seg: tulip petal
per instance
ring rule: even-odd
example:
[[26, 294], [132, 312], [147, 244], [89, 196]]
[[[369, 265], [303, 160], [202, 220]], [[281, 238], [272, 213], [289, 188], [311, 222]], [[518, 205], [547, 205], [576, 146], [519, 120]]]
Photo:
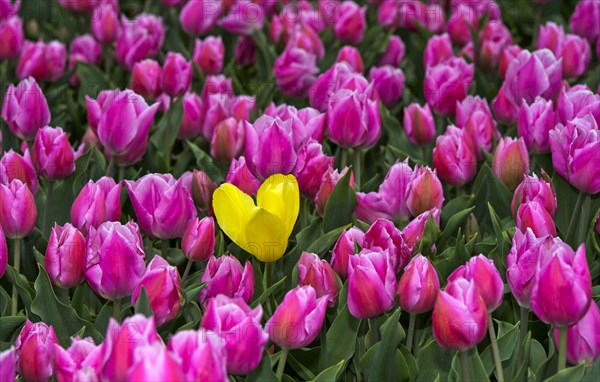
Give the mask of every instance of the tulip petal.
[[248, 220], [248, 216], [252, 210], [257, 209], [251, 197], [232, 184], [227, 183], [216, 189], [213, 195], [213, 209], [218, 222], [222, 230], [237, 244], [243, 248], [246, 243], [244, 228]]
[[284, 223], [288, 237], [292, 231], [298, 217], [299, 211], [299, 186], [294, 176], [290, 175], [275, 174], [268, 178], [260, 187], [257, 196], [257, 205], [261, 208], [263, 208], [281, 219]]
[[249, 217], [245, 226], [245, 241], [242, 243], [237, 243], [245, 250], [251, 253], [261, 261], [266, 262], [272, 262], [277, 260], [282, 257], [287, 247], [289, 235], [288, 229], [283, 221], [278, 217], [272, 213], [262, 208], [256, 208], [250, 212]]

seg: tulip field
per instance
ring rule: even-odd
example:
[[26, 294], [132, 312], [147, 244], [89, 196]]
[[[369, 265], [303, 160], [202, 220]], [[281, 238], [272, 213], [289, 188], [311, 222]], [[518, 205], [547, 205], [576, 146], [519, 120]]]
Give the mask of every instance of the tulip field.
[[485, 382], [600, 381], [600, 0], [0, 0], [0, 382], [164, 382], [187, 381], [210, 382]]

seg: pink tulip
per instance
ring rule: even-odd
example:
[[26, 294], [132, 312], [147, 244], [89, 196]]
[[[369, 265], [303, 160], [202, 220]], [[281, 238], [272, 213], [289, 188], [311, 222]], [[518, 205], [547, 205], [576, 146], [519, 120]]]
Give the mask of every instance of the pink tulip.
[[11, 181], [8, 185], [0, 184], [0, 223], [6, 236], [11, 239], [21, 239], [31, 234], [34, 229], [37, 216], [37, 210], [34, 197], [28, 187], [19, 180], [17, 179]]
[[92, 338], [81, 338], [77, 336], [71, 339], [71, 344], [68, 349], [64, 349], [58, 344], [54, 344], [54, 358], [56, 377], [59, 382], [74, 382], [84, 380], [99, 380], [97, 365], [102, 347], [95, 344]]
[[249, 36], [242, 35], [238, 37], [238, 41], [235, 47], [234, 56], [236, 60], [240, 65], [245, 66], [250, 66], [254, 64], [256, 57], [257, 47], [255, 41]]
[[161, 93], [160, 83], [161, 73], [161, 67], [155, 60], [149, 59], [145, 59], [134, 64], [132, 71], [131, 87], [134, 92], [142, 96], [149, 101], [155, 100]]
[[465, 264], [456, 269], [448, 278], [448, 283], [451, 283], [458, 279], [463, 278], [473, 282], [476, 290], [483, 300], [487, 308], [487, 311], [491, 313], [499, 307], [503, 299], [504, 287], [502, 279], [492, 260], [485, 257], [483, 254], [473, 257]]
[[110, 44], [116, 41], [121, 31], [122, 27], [119, 18], [119, 9], [118, 2], [113, 0], [102, 0], [100, 4], [93, 10], [91, 21], [91, 29], [92, 33], [96, 39], [103, 44]]
[[198, 208], [204, 210], [208, 210], [212, 205], [212, 195], [217, 186], [210, 178], [207, 174], [201, 171], [194, 170], [192, 180], [192, 195], [194, 202]]
[[91, 12], [97, 4], [99, 0], [57, 0], [61, 5], [68, 10], [76, 12]]
[[167, 94], [172, 97], [179, 97], [186, 93], [190, 87], [192, 75], [192, 65], [186, 60], [184, 56], [178, 53], [170, 52], [166, 56], [160, 76], [161, 89]]
[[476, 11], [470, 6], [464, 3], [460, 3], [456, 6], [452, 7], [452, 12], [448, 20], [447, 30], [452, 39], [453, 42], [459, 45], [464, 45], [470, 41], [471, 41], [471, 34], [469, 26], [477, 30], [478, 26], [478, 16]]
[[571, 185], [584, 192], [595, 194], [600, 192], [600, 166], [596, 165], [600, 162], [600, 137], [598, 124], [590, 113], [586, 116], [581, 118], [576, 118], [569, 122], [565, 125], [559, 124], [550, 132], [550, 143], [552, 154], [552, 162], [557, 173], [568, 181]]
[[15, 344], [17, 359], [17, 371], [22, 378], [28, 381], [50, 381], [54, 371], [53, 353], [54, 345], [59, 343], [52, 325], [48, 327], [44, 322], [33, 323], [27, 320], [16, 340]]
[[359, 51], [355, 47], [349, 46], [344, 46], [339, 50], [337, 57], [336, 62], [345, 62], [352, 67], [354, 71], [361, 74], [364, 70], [364, 64], [361, 56]]
[[486, 99], [483, 99], [478, 96], [468, 96], [460, 103], [456, 103], [456, 120], [457, 126], [463, 128], [471, 139], [474, 151], [478, 160], [484, 159], [483, 150], [491, 153], [494, 139], [498, 134], [496, 127], [496, 123], [493, 118]]
[[389, 108], [393, 106], [401, 99], [404, 89], [404, 82], [405, 78], [402, 70], [398, 68], [394, 68], [390, 66], [385, 66], [381, 67], [372, 67], [369, 75], [369, 79], [373, 85], [375, 90], [383, 103], [385, 105]]
[[202, 134], [202, 130], [204, 117], [203, 114], [203, 101], [196, 93], [186, 93], [183, 97], [183, 112], [182, 121], [178, 133], [178, 139], [185, 139], [194, 138]]
[[565, 39], [564, 50], [562, 55], [563, 71], [565, 77], [577, 77], [585, 73], [591, 60], [591, 49], [587, 40], [576, 35], [568, 34]]
[[259, 304], [254, 310], [246, 304], [242, 298], [232, 298], [222, 295], [218, 295], [210, 300], [201, 321], [201, 328], [221, 335], [225, 344], [228, 373], [238, 375], [247, 374], [258, 366], [262, 358], [264, 345], [268, 342], [269, 335], [261, 328], [262, 308]]
[[314, 109], [308, 108], [299, 110], [295, 107], [284, 104], [277, 106], [271, 103], [264, 113], [276, 119], [278, 118], [284, 122], [284, 126], [290, 130], [295, 150], [298, 152], [308, 142], [309, 138], [321, 141], [320, 137], [325, 133], [320, 130], [324, 130], [325, 116]]
[[121, 214], [120, 196], [121, 188], [121, 183], [116, 184], [112, 178], [106, 177], [102, 177], [97, 182], [89, 181], [83, 188], [75, 200], [71, 208], [71, 219], [74, 225], [85, 234], [89, 231], [91, 227], [97, 228], [106, 221], [119, 221]]
[[11, 84], [8, 88], [5, 95], [2, 107], [2, 117], [12, 133], [21, 139], [26, 140], [30, 140], [34, 138], [38, 130], [46, 126], [50, 123], [50, 111], [45, 97], [34, 78], [27, 78], [19, 83], [17, 87]]
[[25, 41], [16, 69], [17, 77], [21, 80], [31, 77], [40, 82], [44, 81], [51, 82], [58, 80], [65, 72], [67, 53], [65, 45], [57, 41], [52, 41], [48, 43], [41, 41], [35, 42]]
[[553, 107], [553, 102], [550, 100], [547, 101], [539, 97], [529, 106], [523, 99], [518, 116], [518, 135], [523, 138], [528, 149], [536, 153], [544, 153], [550, 151], [549, 135], [549, 131], [555, 127], [556, 123], [556, 119]]
[[548, 237], [541, 239], [537, 238], [531, 229], [529, 227], [524, 234], [518, 229], [513, 236], [511, 249], [506, 259], [507, 270], [506, 275], [507, 282], [511, 292], [521, 307], [529, 308], [534, 278], [539, 257], [540, 247], [552, 239]]
[[206, 283], [199, 295], [199, 301], [201, 306], [205, 307], [210, 299], [218, 295], [224, 295], [233, 298], [242, 298], [246, 303], [250, 303], [254, 294], [254, 287], [255, 283], [252, 265], [247, 261], [244, 266], [233, 256], [229, 255], [230, 256], [210, 257], [200, 283]]
[[361, 230], [355, 227], [353, 227], [343, 232], [338, 239], [333, 249], [331, 257], [331, 266], [344, 282], [347, 278], [349, 257], [354, 256], [356, 243], [361, 246], [364, 234]]
[[[567, 334], [566, 355], [567, 361], [571, 364], [576, 365], [582, 363], [588, 365], [592, 365], [600, 356], [600, 310], [597, 304], [592, 302], [586, 314], [576, 323], [568, 327]], [[555, 327], [553, 339], [556, 346], [559, 344], [559, 328]]]
[[505, 83], [507, 96], [512, 102], [518, 105], [524, 99], [529, 103], [533, 102], [537, 96], [541, 96], [547, 99], [551, 99], [555, 98], [560, 90], [562, 75], [562, 59], [557, 59], [551, 51], [547, 49], [543, 49], [531, 53], [525, 50], [518, 55], [507, 68]]
[[492, 169], [495, 175], [505, 186], [511, 190], [515, 189], [529, 172], [529, 155], [524, 140], [521, 138], [516, 139], [508, 137], [500, 140], [497, 147], [492, 160]]
[[379, 57], [378, 64], [379, 66], [388, 65], [395, 67], [399, 66], [403, 59], [405, 54], [405, 46], [400, 37], [396, 35], [392, 35], [389, 40], [386, 50], [380, 58]]
[[399, 304], [402, 309], [410, 313], [422, 313], [427, 312], [433, 309], [440, 287], [439, 279], [435, 269], [427, 258], [419, 254], [412, 259], [404, 269], [404, 272], [398, 283], [397, 291]]
[[16, 58], [20, 55], [24, 42], [24, 36], [22, 19], [17, 16], [11, 16], [10, 18], [0, 21], [0, 61], [2, 61]]
[[358, 205], [354, 208], [357, 218], [368, 223], [373, 223], [379, 218], [383, 218], [391, 220], [395, 222], [407, 221], [410, 217], [410, 213], [406, 204], [406, 189], [412, 177], [413, 172], [407, 161], [395, 163], [388, 171], [377, 192], [364, 193], [360, 192], [357, 193]]
[[463, 351], [476, 346], [485, 336], [487, 332], [488, 318], [485, 302], [479, 294], [474, 282], [463, 278], [459, 278], [446, 286], [445, 290], [439, 292], [434, 306], [432, 315], [433, 335], [438, 345], [444, 348]]
[[182, 9], [179, 17], [183, 30], [189, 34], [196, 35], [201, 35], [206, 33], [212, 29], [216, 25], [217, 21], [221, 15], [222, 7], [223, 5], [219, 2], [200, 0], [193, 0], [188, 2]]
[[[317, 192], [314, 200], [315, 202], [317, 213], [321, 216], [323, 216], [328, 201], [330, 197], [338, 182], [344, 177], [348, 170], [348, 167], [346, 167], [339, 172], [336, 168], [334, 171], [333, 167], [329, 167], [323, 176], [321, 180], [321, 184]], [[354, 181], [353, 174], [351, 174], [350, 182], [350, 186], [354, 188]]]
[[183, 252], [189, 260], [196, 261], [206, 261], [213, 255], [215, 244], [215, 235], [214, 220], [211, 216], [201, 219], [196, 218], [189, 226], [184, 233], [181, 246]]
[[290, 28], [289, 35], [286, 46], [287, 49], [294, 48], [298, 48], [304, 50], [308, 53], [316, 56], [318, 60], [322, 59], [325, 54], [325, 49], [321, 40], [318, 34], [311, 26], [304, 24], [298, 24]]
[[265, 329], [269, 334], [270, 339], [275, 343], [283, 348], [292, 349], [305, 347], [315, 340], [319, 333], [324, 322], [327, 305], [327, 298], [324, 296], [318, 297], [314, 288], [310, 286], [298, 286], [287, 293], [282, 301], [266, 324]]
[[460, 129], [454, 126], [449, 126], [444, 134], [438, 137], [436, 142], [436, 146], [433, 151], [433, 162], [436, 173], [442, 182], [458, 187], [462, 186], [470, 181], [475, 177], [477, 170], [477, 158], [471, 146], [470, 139], [465, 129]]
[[[10, 348], [4, 351], [0, 352], [0, 380], [8, 382], [15, 382], [16, 372], [17, 356], [14, 347], [10, 347]], [[0, 278], [2, 274], [0, 271]]]
[[558, 25], [553, 22], [548, 22], [544, 25], [540, 26], [538, 39], [537, 42], [537, 49], [543, 49], [545, 48], [551, 50], [553, 54], [557, 57], [561, 57], [562, 56], [565, 40], [565, 34], [564, 29], [562, 25]]
[[[356, 73], [352, 67], [345, 62], [341, 62], [335, 64], [325, 72], [319, 75], [309, 90], [309, 97], [310, 105], [322, 112], [326, 111], [329, 104], [329, 99], [339, 90], [343, 88], [348, 89], [353, 88], [363, 90], [368, 86], [368, 81], [360, 74]], [[360, 82], [362, 85], [355, 85]], [[353, 87], [351, 83], [355, 84]]]
[[224, 382], [228, 381], [227, 371], [226, 354], [224, 343], [220, 336], [201, 330], [187, 330], [178, 332], [170, 338], [168, 346], [169, 350], [180, 360], [182, 369], [185, 375], [185, 380]]
[[245, 139], [245, 127], [243, 121], [238, 121], [234, 118], [230, 117], [217, 124], [213, 132], [211, 143], [211, 154], [216, 160], [220, 160], [226, 162], [230, 162], [233, 158], [237, 157], [241, 154], [244, 147]]
[[45, 127], [37, 131], [33, 147], [34, 163], [39, 175], [49, 180], [59, 180], [64, 179], [71, 175], [75, 170], [75, 163], [74, 152], [66, 134], [60, 127], [55, 128]]
[[600, 94], [595, 94], [585, 85], [577, 85], [570, 88], [564, 86], [558, 98], [556, 109], [557, 122], [564, 124], [576, 118], [582, 118], [589, 114], [592, 114], [597, 123], [600, 123]]
[[116, 59], [119, 64], [129, 70], [132, 70], [134, 64], [147, 58], [155, 57], [161, 49], [165, 38], [165, 28], [161, 18], [147, 13], [142, 13], [132, 20], [122, 17], [122, 30], [116, 42]]
[[434, 207], [433, 209], [422, 213], [416, 217], [406, 225], [402, 231], [402, 236], [408, 247], [410, 253], [414, 253], [425, 232], [426, 225], [431, 217], [433, 221], [439, 228], [440, 224], [440, 209]]
[[232, 160], [230, 168], [225, 181], [234, 185], [249, 195], [255, 195], [257, 192], [262, 182], [254, 176], [248, 167], [244, 155], [239, 158]]
[[531, 294], [531, 308], [538, 318], [546, 323], [561, 327], [573, 325], [583, 317], [588, 310], [591, 301], [591, 290], [592, 286], [590, 272], [587, 264], [584, 243], [575, 252], [566, 244], [558, 239], [547, 242], [541, 246], [538, 264], [534, 278]]
[[11, 149], [7, 153], [6, 151], [0, 160], [0, 184], [8, 185], [12, 180], [17, 179], [26, 184], [32, 193], [35, 194], [38, 189], [38, 182], [37, 175], [32, 165], [28, 150], [22, 156]]
[[330, 99], [327, 114], [327, 127], [330, 139], [339, 146], [345, 148], [369, 148], [376, 144], [380, 137], [381, 133], [381, 126], [380, 115], [377, 102], [370, 99], [364, 94], [354, 91], [344, 89], [339, 91]]
[[308, 90], [316, 79], [315, 74], [319, 72], [316, 63], [316, 56], [300, 48], [289, 47], [276, 59], [273, 69], [273, 73], [276, 79], [279, 89], [286, 95], [300, 98], [304, 97], [308, 94]]
[[131, 300], [132, 307], [136, 305], [143, 287], [146, 291], [156, 323], [159, 326], [176, 318], [184, 302], [183, 289], [178, 271], [176, 267], [172, 266], [160, 256], [155, 256], [148, 265], [145, 272], [138, 283], [133, 292]]
[[378, 316], [393, 307], [396, 290], [396, 286], [395, 269], [389, 254], [384, 250], [374, 251], [365, 250], [354, 256], [349, 256], [348, 269], [348, 307], [351, 314], [355, 317], [360, 319]]
[[524, 233], [526, 232], [527, 228], [531, 228], [536, 237], [540, 238], [549, 235], [556, 236], [556, 228], [552, 217], [544, 207], [536, 201], [529, 201], [531, 202], [521, 204], [518, 209], [516, 217], [516, 227]]
[[21, 0], [4, 0], [0, 1], [0, 21], [4, 21], [5, 19], [10, 17], [13, 16], [18, 13], [21, 4]]
[[500, 21], [489, 21], [484, 27], [480, 33], [481, 46], [480, 61], [483, 68], [492, 69], [497, 67], [502, 53], [505, 49], [513, 43], [511, 34], [507, 27]]
[[418, 145], [426, 145], [432, 142], [436, 132], [436, 126], [430, 109], [428, 104], [423, 107], [416, 103], [413, 103], [404, 108], [403, 126], [408, 139], [412, 143]]
[[262, 29], [265, 15], [264, 10], [260, 5], [248, 0], [238, 0], [232, 6], [227, 14], [219, 20], [219, 25], [230, 33], [246, 35], [251, 35], [254, 31]]
[[127, 374], [127, 380], [132, 381], [140, 381], [159, 380], [165, 382], [178, 382], [184, 380], [184, 375], [181, 364], [178, 358], [161, 343], [157, 343], [150, 345], [144, 345], [136, 348], [133, 358], [133, 363], [130, 367]]
[[63, 288], [71, 288], [80, 284], [84, 279], [84, 270], [86, 242], [81, 232], [68, 223], [61, 227], [56, 223], [50, 234], [44, 260], [44, 266], [53, 284]]
[[298, 263], [298, 269], [299, 275], [298, 282], [298, 286], [310, 286], [315, 289], [317, 298], [325, 296], [327, 299], [329, 307], [334, 307], [337, 302], [339, 291], [338, 281], [335, 273], [330, 264], [325, 259], [320, 259], [318, 255], [311, 253], [303, 252]]
[[545, 208], [549, 215], [553, 217], [555, 216], [557, 208], [557, 200], [556, 195], [552, 181], [546, 173], [542, 171], [542, 176], [541, 180], [535, 173], [531, 176], [526, 176], [515, 190], [511, 204], [511, 211], [515, 217], [520, 206], [520, 205], [530, 202], [536, 202]]
[[134, 290], [145, 271], [143, 242], [136, 223], [131, 221], [124, 225], [117, 222], [104, 222], [96, 229], [91, 227], [88, 233], [86, 255], [85, 276], [92, 290], [104, 298], [114, 300], [130, 295]]
[[333, 34], [337, 40], [355, 45], [361, 42], [366, 28], [366, 12], [367, 8], [358, 6], [354, 1], [344, 1], [341, 5], [338, 11], [337, 19], [333, 27]]
[[519, 106], [511, 99], [507, 93], [507, 86], [505, 82], [500, 89], [495, 99], [493, 100], [491, 105], [495, 116], [497, 120], [506, 124], [513, 124], [517, 122], [518, 116]]
[[427, 42], [424, 53], [424, 64], [426, 68], [433, 67], [437, 65], [446, 61], [454, 56], [452, 45], [449, 34], [445, 33], [441, 35], [435, 35], [430, 38]]
[[408, 209], [412, 216], [417, 216], [426, 211], [436, 208], [441, 208], [444, 201], [443, 191], [441, 183], [435, 172], [427, 167], [416, 166], [411, 180], [407, 186], [406, 195], [406, 202]]
[[121, 381], [129, 380], [128, 373], [133, 367], [137, 357], [135, 357], [137, 350], [150, 345], [162, 345], [162, 340], [156, 331], [156, 327], [153, 318], [147, 318], [139, 314], [126, 318], [121, 325], [111, 318], [109, 322], [104, 342], [101, 346], [102, 348], [99, 362], [100, 380]]
[[600, 35], [600, 5], [597, 0], [581, 0], [577, 5], [570, 19], [569, 25], [571, 30], [575, 33], [587, 39], [591, 42], [594, 42]]
[[504, 79], [509, 65], [519, 54], [523, 49], [518, 45], [511, 45], [502, 50], [500, 55], [499, 62], [499, 72], [502, 79]]
[[455, 108], [456, 102], [460, 102], [467, 96], [467, 92], [471, 85], [473, 78], [474, 68], [473, 64], [468, 64], [461, 58], [454, 58], [445, 62], [426, 69], [426, 75], [424, 85], [424, 92], [428, 103], [435, 113], [445, 116], [453, 116], [455, 112]]
[[220, 36], [218, 37], [209, 36], [203, 40], [196, 39], [193, 55], [193, 62], [195, 62], [205, 75], [212, 75], [220, 73], [222, 69], [225, 50], [224, 45]]
[[296, 166], [294, 172], [294, 174], [298, 182], [301, 193], [310, 199], [314, 199], [319, 189], [323, 176], [329, 167], [333, 165], [334, 158], [323, 153], [321, 144], [315, 141], [311, 140], [301, 148], [298, 153]]

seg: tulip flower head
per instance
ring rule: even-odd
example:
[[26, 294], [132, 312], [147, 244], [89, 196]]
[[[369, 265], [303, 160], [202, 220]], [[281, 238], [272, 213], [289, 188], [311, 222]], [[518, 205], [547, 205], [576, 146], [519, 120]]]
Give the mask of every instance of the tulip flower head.
[[298, 217], [300, 200], [298, 183], [295, 177], [290, 175], [275, 174], [264, 181], [257, 192], [256, 204], [250, 196], [232, 184], [226, 182], [213, 193], [213, 209], [220, 227], [238, 246], [255, 256], [259, 260], [265, 262], [274, 262], [283, 256], [287, 247], [288, 240]]

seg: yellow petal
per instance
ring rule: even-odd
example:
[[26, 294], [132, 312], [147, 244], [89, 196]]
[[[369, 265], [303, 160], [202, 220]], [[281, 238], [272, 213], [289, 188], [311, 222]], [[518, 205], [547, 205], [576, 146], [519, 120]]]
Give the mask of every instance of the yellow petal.
[[286, 231], [286, 227], [279, 217], [266, 210], [261, 208], [253, 210], [246, 225], [245, 230], [246, 244], [242, 248], [253, 255], [259, 260], [265, 262], [272, 262], [277, 260], [283, 256], [287, 247], [289, 235]]
[[263, 208], [275, 215], [283, 222], [288, 239], [292, 231], [297, 220], [299, 212], [300, 196], [299, 188], [296, 178], [292, 175], [275, 174], [265, 180], [259, 189], [257, 195], [257, 203], [258, 207]]
[[252, 215], [253, 211], [259, 209], [255, 205], [253, 199], [235, 186], [226, 182], [214, 191], [213, 198], [213, 209], [219, 225], [226, 235], [239, 246], [243, 248], [246, 244], [245, 227], [250, 216]]

